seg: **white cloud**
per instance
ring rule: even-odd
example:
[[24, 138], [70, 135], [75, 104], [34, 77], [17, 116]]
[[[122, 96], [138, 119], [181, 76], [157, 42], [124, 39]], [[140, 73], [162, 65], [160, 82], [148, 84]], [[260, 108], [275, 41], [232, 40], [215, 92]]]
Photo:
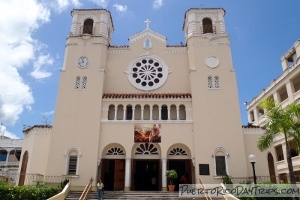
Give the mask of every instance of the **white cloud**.
[[79, 7], [83, 4], [78, 0], [57, 0], [53, 3], [51, 3], [52, 6], [54, 10], [58, 12], [59, 13], [63, 12], [65, 10], [70, 7]]
[[19, 115], [23, 112], [23, 107], [34, 103], [33, 97], [31, 93], [30, 87], [24, 83], [16, 68], [10, 66], [6, 66], [0, 65], [0, 95], [1, 93], [0, 100], [0, 121], [8, 125], [12, 125], [19, 119]]
[[44, 68], [43, 70], [44, 65], [45, 67], [50, 66], [52, 65], [54, 61], [48, 53], [47, 55], [43, 55], [39, 56], [39, 57], [34, 63], [34, 71], [29, 74], [36, 79], [39, 79], [48, 77], [52, 76], [52, 73], [48, 72], [46, 72]]
[[153, 8], [158, 9], [162, 6], [163, 6], [163, 0], [155, 0], [153, 4]]
[[[13, 125], [19, 118], [25, 107], [25, 108], [30, 109], [34, 101], [30, 86], [23, 82], [22, 76], [18, 70], [29, 66], [36, 58], [36, 54], [40, 52], [43, 47], [38, 41], [32, 38], [33, 33], [42, 25], [50, 21], [50, 10], [35, 0], [10, 0], [8, 1], [0, 1], [0, 25], [1, 29], [0, 36], [0, 86], [0, 122], [1, 122], [7, 125]], [[49, 61], [43, 61], [43, 58], [51, 57], [48, 55], [40, 55], [34, 65], [34, 71], [46, 73], [44, 67], [45, 64], [49, 65]]]
[[109, 2], [109, 0], [89, 0], [99, 6], [106, 8]]
[[113, 6], [118, 12], [122, 12], [123, 13], [127, 11], [127, 7], [125, 4], [124, 6], [117, 4], [113, 5]]
[[3, 125], [1, 125], [0, 128], [0, 136], [4, 136], [8, 137], [12, 139], [19, 139], [16, 135], [12, 133], [7, 131], [5, 126]]

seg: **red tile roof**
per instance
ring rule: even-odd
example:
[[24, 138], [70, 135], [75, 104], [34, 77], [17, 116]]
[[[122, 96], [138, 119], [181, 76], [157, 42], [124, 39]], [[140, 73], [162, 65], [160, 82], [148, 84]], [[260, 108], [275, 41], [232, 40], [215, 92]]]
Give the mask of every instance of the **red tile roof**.
[[102, 97], [103, 99], [107, 99], [111, 98], [116, 99], [124, 99], [141, 98], [139, 99], [146, 98], [150, 98], [154, 99], [163, 98], [181, 98], [183, 99], [192, 98], [192, 95], [189, 93], [104, 93]]

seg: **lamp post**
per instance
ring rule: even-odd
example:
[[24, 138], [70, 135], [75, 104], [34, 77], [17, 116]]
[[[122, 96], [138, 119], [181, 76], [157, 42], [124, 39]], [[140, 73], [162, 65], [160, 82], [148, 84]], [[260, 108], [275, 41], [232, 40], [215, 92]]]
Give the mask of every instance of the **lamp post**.
[[[250, 155], [249, 155], [248, 159], [251, 164], [252, 164], [253, 174], [254, 184], [256, 185], [257, 184], [255, 170], [256, 156], [252, 154]], [[258, 198], [254, 197], [255, 200]]]
[[248, 157], [249, 162], [253, 165], [252, 166], [253, 172], [254, 184], [257, 184], [256, 179], [255, 166], [254, 166], [256, 162], [256, 156], [252, 154]]

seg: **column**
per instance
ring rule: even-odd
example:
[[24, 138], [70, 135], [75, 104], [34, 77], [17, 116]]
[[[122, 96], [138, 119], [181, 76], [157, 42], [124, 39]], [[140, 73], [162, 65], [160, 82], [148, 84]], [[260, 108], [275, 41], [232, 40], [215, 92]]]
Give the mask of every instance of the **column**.
[[289, 102], [289, 103], [293, 103], [294, 101], [294, 96], [293, 87], [293, 83], [289, 80], [286, 84], [286, 88], [288, 96]]
[[131, 189], [131, 160], [133, 159], [129, 158], [124, 159], [126, 160], [125, 167], [125, 184], [124, 191], [130, 191]]
[[162, 182], [162, 191], [167, 191], [167, 179], [166, 175], [167, 165], [167, 160], [166, 158], [162, 158], [161, 160], [162, 164], [162, 180], [161, 178]]
[[168, 109], [168, 120], [170, 120], [170, 113], [171, 107], [167, 107]]
[[144, 120], [144, 109], [145, 108], [141, 107], [141, 120]]
[[123, 107], [123, 120], [126, 120], [126, 107]]
[[135, 108], [132, 108], [132, 120], [135, 120]]
[[117, 120], [117, 109], [118, 109], [115, 105], [115, 115], [114, 120]]
[[8, 166], [9, 159], [9, 155], [11, 151], [12, 150], [5, 150], [7, 151], [7, 155], [6, 162], [5, 166]]
[[150, 120], [153, 120], [152, 115], [153, 108], [151, 106], [150, 108]]
[[161, 113], [162, 107], [159, 107], [158, 109], [159, 115], [159, 119], [157, 120], [161, 120]]
[[177, 120], [179, 120], [179, 107], [176, 108], [177, 114]]
[[281, 102], [280, 99], [278, 92], [276, 91], [273, 95], [274, 100], [276, 103], [280, 103]]

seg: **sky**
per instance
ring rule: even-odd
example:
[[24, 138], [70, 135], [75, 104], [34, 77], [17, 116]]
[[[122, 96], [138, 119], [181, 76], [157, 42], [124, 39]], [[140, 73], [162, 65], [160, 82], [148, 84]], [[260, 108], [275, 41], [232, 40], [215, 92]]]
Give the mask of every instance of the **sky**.
[[239, 105], [241, 113], [242, 125], [248, 124], [246, 108], [243, 102], [250, 102], [252, 98], [258, 95], [262, 89], [267, 87], [271, 81], [282, 73], [280, 57], [300, 38], [299, 16], [300, 0], [279, 1], [269, 0], [159, 0], [0, 0], [0, 134], [13, 138], [24, 138], [22, 130], [33, 125], [52, 124], [55, 113], [56, 96], [59, 83], [60, 70], [63, 64], [66, 39], [71, 29], [71, 17], [70, 12], [74, 9], [82, 8], [86, 9], [97, 8], [105, 8], [111, 12], [115, 30], [112, 37], [112, 45], [129, 45], [128, 38], [146, 28], [144, 21], [150, 19], [150, 29], [167, 37], [167, 45], [175, 45], [186, 42], [182, 28], [185, 12], [190, 8], [222, 8], [226, 9], [225, 21], [226, 31], [230, 37], [233, 63], [236, 73], [239, 96]]

